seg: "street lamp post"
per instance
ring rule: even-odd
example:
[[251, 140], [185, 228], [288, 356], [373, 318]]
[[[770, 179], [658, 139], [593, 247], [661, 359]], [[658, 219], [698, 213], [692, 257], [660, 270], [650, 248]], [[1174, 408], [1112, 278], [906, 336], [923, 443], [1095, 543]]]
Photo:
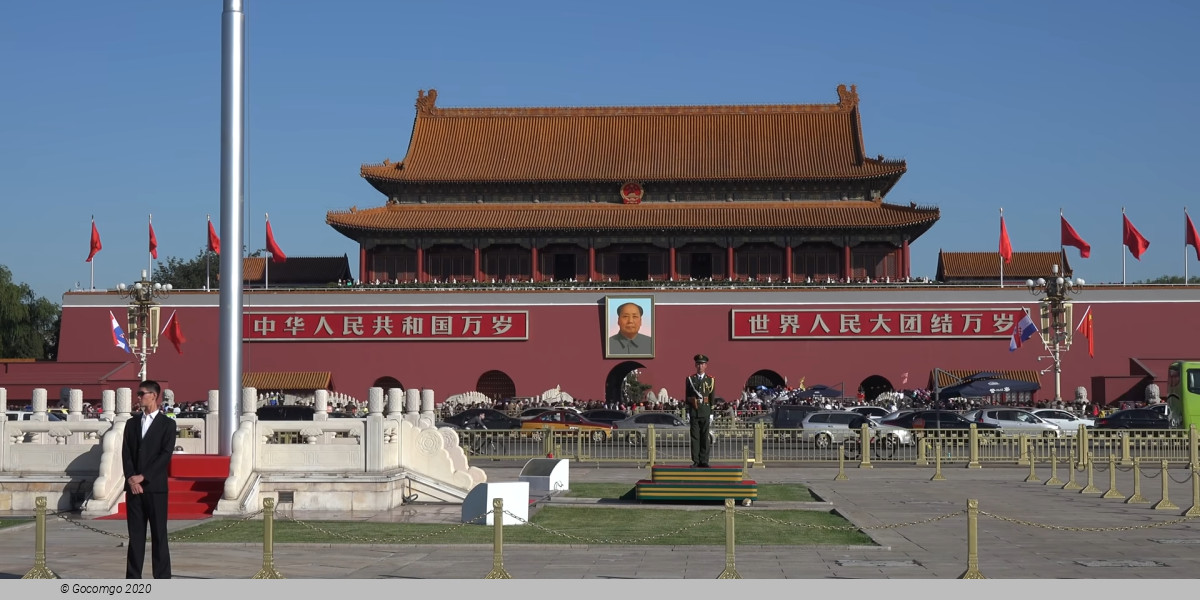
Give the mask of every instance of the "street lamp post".
[[149, 355], [154, 353], [158, 344], [160, 316], [160, 307], [157, 300], [168, 296], [172, 288], [171, 284], [163, 284], [149, 280], [147, 270], [141, 270], [141, 280], [129, 286], [123, 283], [117, 285], [117, 292], [129, 300], [127, 312], [129, 326], [128, 341], [133, 352], [138, 358], [140, 366], [138, 378], [142, 381], [147, 381], [147, 360]]
[[1061, 355], [1070, 348], [1072, 341], [1072, 303], [1068, 298], [1068, 294], [1078, 294], [1084, 285], [1085, 281], [1081, 278], [1073, 280], [1069, 277], [1064, 278], [1059, 272], [1058, 264], [1052, 266], [1052, 275], [1050, 279], [1026, 280], [1026, 286], [1031, 294], [1044, 296], [1039, 300], [1040, 328], [1044, 347], [1050, 356], [1039, 356], [1038, 361], [1049, 357], [1053, 362], [1052, 366], [1055, 376], [1055, 402], [1061, 402]]

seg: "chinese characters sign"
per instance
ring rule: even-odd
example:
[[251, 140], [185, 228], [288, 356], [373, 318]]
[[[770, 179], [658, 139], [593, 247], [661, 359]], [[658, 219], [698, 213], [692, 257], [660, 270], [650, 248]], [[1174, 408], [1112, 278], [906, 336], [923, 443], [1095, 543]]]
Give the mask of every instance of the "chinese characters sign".
[[368, 340], [372, 341], [403, 340], [419, 341], [424, 340], [528, 340], [528, 311], [493, 311], [465, 312], [457, 311], [411, 312], [379, 311], [375, 312], [277, 312], [245, 313], [243, 317], [243, 340], [248, 341], [285, 341], [292, 340], [315, 341], [331, 340], [335, 341]]
[[827, 338], [850, 339], [879, 338], [1006, 338], [1011, 336], [1013, 326], [1023, 315], [1022, 309], [938, 309], [919, 308], [878, 310], [858, 309], [736, 309], [732, 311], [732, 339], [823, 339]]

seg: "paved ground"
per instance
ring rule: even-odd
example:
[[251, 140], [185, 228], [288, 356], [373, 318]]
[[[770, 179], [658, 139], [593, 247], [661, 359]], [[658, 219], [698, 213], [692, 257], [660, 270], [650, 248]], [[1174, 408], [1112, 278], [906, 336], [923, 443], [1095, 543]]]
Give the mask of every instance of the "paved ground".
[[[835, 481], [836, 468], [774, 467], [752, 470], [752, 477], [761, 483], [793, 482], [807, 484], [824, 503], [807, 505], [837, 511], [872, 536], [878, 547], [788, 547], [740, 545], [736, 550], [736, 570], [744, 578], [954, 579], [967, 570], [967, 515], [905, 526], [966, 509], [967, 498], [978, 499], [981, 512], [1062, 529], [979, 516], [979, 571], [988, 578], [1083, 578], [1087, 579], [1194, 578], [1200, 571], [1200, 518], [1165, 526], [1150, 526], [1178, 519], [1194, 502], [1187, 469], [1170, 472], [1169, 497], [1180, 508], [1167, 511], [1025, 481], [1027, 467], [947, 468], [944, 481], [930, 481], [933, 468], [884, 465], [871, 470], [847, 469], [848, 481]], [[287, 578], [354, 579], [379, 578], [480, 579], [492, 568], [492, 545], [405, 545], [275, 544], [275, 568]], [[513, 578], [672, 579], [712, 579], [726, 566], [724, 547], [589, 545], [509, 545], [504, 548], [504, 567]], [[47, 565], [62, 577], [86, 579], [119, 578], [124, 571], [124, 521], [81, 521], [94, 531], [54, 517], [48, 521]], [[172, 542], [174, 573], [177, 578], [250, 578], [262, 567], [262, 545]], [[296, 513], [298, 519], [353, 519], [371, 521], [458, 522], [461, 507], [412, 504], [392, 511], [368, 514]], [[27, 525], [0, 530], [0, 578], [20, 577], [33, 566], [34, 527]], [[572, 463], [570, 482], [634, 482], [649, 475], [646, 470], [633, 467]], [[482, 464], [492, 481], [517, 481], [520, 466]], [[1152, 480], [1143, 472], [1142, 495], [1154, 503], [1161, 499], [1161, 476]], [[797, 507], [797, 503], [759, 502], [743, 510], [760, 511]], [[1118, 472], [1117, 491], [1133, 494], [1132, 471]], [[1097, 474], [1096, 487], [1108, 491], [1108, 474]], [[171, 521], [172, 532], [193, 523]], [[549, 502], [567, 504], [569, 500], [558, 498]]]

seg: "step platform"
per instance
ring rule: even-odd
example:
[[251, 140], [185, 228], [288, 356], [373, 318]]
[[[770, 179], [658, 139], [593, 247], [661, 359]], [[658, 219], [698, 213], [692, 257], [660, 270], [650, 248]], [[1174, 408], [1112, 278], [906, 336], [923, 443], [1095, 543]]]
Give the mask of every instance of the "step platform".
[[757, 482], [743, 478], [743, 468], [738, 465], [716, 465], [704, 468], [687, 466], [655, 465], [652, 469], [652, 479], [638, 481], [636, 485], [636, 493], [638, 500], [674, 501], [683, 500], [715, 500], [719, 501], [729, 498], [736, 500], [757, 500]]
[[[209, 455], [192, 455], [176, 454], [172, 458], [168, 476], [169, 501], [168, 506], [168, 520], [196, 520], [210, 518], [224, 491], [224, 483], [229, 473], [229, 457]], [[121, 501], [117, 506], [117, 512], [97, 519], [110, 520], [125, 519], [127, 514], [125, 501]]]

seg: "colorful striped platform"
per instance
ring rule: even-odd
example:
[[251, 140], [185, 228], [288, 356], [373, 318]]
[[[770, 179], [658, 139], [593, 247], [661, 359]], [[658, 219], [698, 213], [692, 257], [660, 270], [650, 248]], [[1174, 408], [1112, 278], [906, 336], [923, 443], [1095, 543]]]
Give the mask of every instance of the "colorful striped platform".
[[638, 500], [723, 500], [727, 498], [738, 500], [757, 500], [757, 485], [755, 481], [744, 479], [742, 467], [738, 466], [721, 465], [704, 468], [664, 465], [652, 467], [652, 480], [639, 480], [635, 487]]

